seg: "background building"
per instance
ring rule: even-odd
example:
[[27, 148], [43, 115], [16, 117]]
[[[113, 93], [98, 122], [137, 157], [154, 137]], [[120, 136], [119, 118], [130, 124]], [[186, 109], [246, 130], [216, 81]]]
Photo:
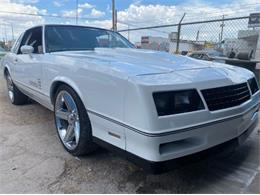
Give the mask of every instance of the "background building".
[[144, 49], [149, 49], [161, 51], [165, 51], [168, 52], [169, 50], [169, 43], [168, 38], [159, 37], [149, 36], [142, 36], [141, 39], [141, 48]]
[[252, 59], [260, 59], [260, 30], [240, 30], [239, 29], [237, 38], [229, 39], [225, 39], [224, 44], [224, 48], [223, 52], [225, 56], [226, 55], [233, 49], [233, 51], [237, 54], [242, 52], [245, 53], [249, 53], [249, 55], [252, 51]]

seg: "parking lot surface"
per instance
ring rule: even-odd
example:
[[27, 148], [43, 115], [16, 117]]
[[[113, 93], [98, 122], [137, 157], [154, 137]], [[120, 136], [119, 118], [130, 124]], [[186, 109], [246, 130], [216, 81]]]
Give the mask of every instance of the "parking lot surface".
[[14, 106], [8, 101], [4, 79], [0, 76], [0, 193], [260, 193], [260, 126], [259, 124], [246, 142], [233, 153], [221, 158], [212, 158], [185, 166], [160, 175], [154, 175], [147, 173], [130, 162], [117, 155], [102, 149], [91, 155], [79, 158], [71, 156], [63, 148], [58, 139], [54, 125], [52, 112], [48, 110], [36, 103], [32, 103], [24, 106]]

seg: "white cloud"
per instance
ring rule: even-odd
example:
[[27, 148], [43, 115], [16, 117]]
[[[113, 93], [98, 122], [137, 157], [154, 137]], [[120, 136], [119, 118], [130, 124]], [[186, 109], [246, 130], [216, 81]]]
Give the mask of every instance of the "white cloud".
[[90, 16], [92, 17], [96, 17], [95, 18], [101, 17], [105, 15], [105, 12], [103, 12], [94, 8], [91, 10]]
[[133, 4], [138, 5], [140, 5], [142, 2], [142, 0], [133, 0]]
[[12, 0], [12, 3], [25, 4], [34, 4], [39, 2], [39, 0]]
[[190, 1], [177, 5], [171, 5], [173, 6], [159, 4], [155, 5], [142, 5], [137, 1], [129, 6], [127, 9], [118, 12], [118, 19], [123, 22], [137, 24], [142, 24], [139, 26], [148, 25], [146, 26], [164, 24], [177, 23], [181, 18], [184, 12], [186, 15], [184, 21], [201, 20], [210, 18], [214, 17], [218, 17], [218, 18], [224, 14], [229, 16], [246, 15], [260, 7], [259, 0], [237, 0], [232, 2], [228, 4], [208, 4], [204, 2], [198, 1]]
[[[81, 21], [84, 22], [79, 24], [84, 25], [93, 27], [97, 27], [107, 29], [111, 29], [112, 25], [112, 21], [107, 19], [105, 20], [88, 20], [84, 21], [86, 20], [83, 21], [85, 22]], [[128, 27], [127, 26], [122, 24], [118, 24], [118, 28], [122, 28], [121, 29]]]
[[62, 2], [58, 1], [53, 1], [53, 5], [56, 7], [62, 7], [64, 4]]
[[106, 11], [111, 13], [112, 11], [110, 5], [111, 4], [107, 4], [106, 9]]
[[111, 20], [97, 20], [91, 21], [93, 20], [89, 21], [87, 21], [89, 20], [85, 21], [84, 25], [95, 27], [105, 28], [106, 29], [110, 29], [112, 25], [112, 24]]
[[[118, 29], [124, 29], [128, 28], [128, 23], [130, 28], [166, 24], [178, 23], [183, 13], [186, 12], [184, 22], [204, 20], [214, 18], [220, 18], [224, 14], [228, 17], [241, 15], [245, 16], [252, 12], [260, 11], [260, 5], [259, 0], [234, 0], [228, 4], [213, 4], [205, 3], [205, 0], [189, 0], [181, 4], [175, 5], [163, 5], [163, 0], [161, 4], [143, 5], [141, 0], [133, 0], [133, 2], [127, 9], [118, 11]], [[3, 13], [0, 12], [0, 25], [7, 25], [9, 29], [11, 23], [13, 24], [15, 33], [36, 24], [44, 23], [75, 23], [75, 19], [57, 18], [23, 15]], [[111, 28], [111, 20], [107, 19], [100, 19], [105, 15], [109, 16], [111, 9], [110, 4], [107, 5], [106, 13], [98, 9], [98, 5], [94, 5], [81, 1], [82, 4], [79, 4], [79, 17], [82, 16], [85, 11], [89, 13], [86, 17], [92, 17], [92, 20], [85, 22], [85, 18], [78, 21], [82, 24], [93, 26], [98, 26], [106, 28]], [[48, 14], [47, 10], [38, 8], [31, 3], [35, 3], [39, 0], [0, 0], [0, 6], [2, 11], [11, 12], [16, 12], [32, 14]], [[209, 36], [217, 40], [219, 25], [207, 24], [203, 25], [197, 25], [195, 30], [188, 26], [182, 28], [183, 31], [182, 38], [195, 37], [197, 29], [201, 29], [200, 36], [202, 38], [206, 37], [210, 34], [205, 31], [216, 31], [214, 36]], [[163, 36], [167, 38], [167, 32], [176, 31], [175, 26], [170, 28], [165, 28], [150, 30], [138, 31], [130, 32], [130, 39], [136, 41], [140, 41], [140, 36], [145, 35]], [[76, 13], [72, 6], [71, 10], [66, 10], [59, 12], [65, 17], [75, 17]], [[65, 5], [66, 0], [54, 0], [52, 5], [60, 6]], [[242, 28], [246, 28], [246, 22], [242, 24], [239, 20], [236, 26]], [[0, 40], [4, 33], [3, 26], [0, 26]], [[58, 16], [58, 13], [52, 13], [53, 16]], [[228, 29], [228, 25], [224, 27]], [[234, 33], [237, 32], [235, 28]], [[11, 34], [8, 31], [7, 34]]]
[[[90, 17], [97, 18], [105, 15], [105, 12], [103, 12], [93, 7], [95, 6], [87, 3], [83, 3], [85, 4], [79, 4], [78, 13], [80, 18], [80, 14], [82, 14], [85, 10], [86, 9], [91, 9], [91, 11], [89, 15], [86, 15], [86, 17]], [[73, 10], [66, 10], [62, 11], [62, 16], [67, 17], [74, 17], [76, 16], [76, 12], [75, 9]]]
[[156, 5], [143, 5], [131, 4], [126, 10], [118, 12], [118, 18], [120, 21], [127, 22], [138, 22], [136, 23], [143, 22], [151, 22], [153, 23], [157, 21], [158, 22], [162, 16], [165, 18], [173, 18], [176, 14], [176, 6]]
[[[226, 4], [209, 4], [204, 1], [196, 0], [195, 1], [189, 0], [184, 3], [176, 5], [164, 5], [160, 4], [154, 5], [143, 5], [141, 0], [140, 2], [136, 1], [130, 5], [127, 9], [118, 12], [118, 20], [123, 29], [150, 26], [168, 24], [174, 24], [178, 23], [184, 12], [186, 15], [183, 22], [199, 21], [211, 19], [220, 19], [224, 13], [226, 17], [247, 16], [253, 12], [260, 11], [260, 4], [259, 0], [234, 0], [230, 3]], [[209, 24], [191, 25], [183, 26], [182, 31], [182, 38], [186, 39], [188, 38], [195, 39], [197, 31], [200, 30], [200, 38], [206, 40], [218, 40], [220, 28], [219, 23], [207, 23]], [[167, 37], [169, 32], [177, 31], [177, 27], [171, 27], [167, 28], [162, 28], [158, 29], [134, 31], [129, 33], [132, 41], [140, 41], [140, 37], [145, 35], [160, 36]], [[225, 28], [224, 35], [232, 37], [237, 37], [237, 31], [241, 29], [247, 29], [247, 20], [239, 21], [233, 21], [229, 23], [227, 21]]]
[[83, 3], [85, 4], [79, 4], [79, 6], [77, 7], [84, 9], [89, 9], [94, 8], [94, 5], [92, 5], [88, 3]]
[[7, 39], [11, 39], [12, 35], [12, 31], [11, 26], [13, 26], [14, 34], [15, 38], [16, 37], [23, 31], [27, 28], [40, 24], [44, 23], [44, 21], [43, 17], [39, 16], [27, 15], [17, 14], [7, 13], [10, 12], [22, 13], [31, 14], [42, 14], [47, 12], [47, 10], [41, 10], [36, 7], [31, 5], [27, 5], [19, 3], [13, 3], [13, 1], [7, 0], [1, 0], [0, 3], [1, 11], [3, 11], [4, 12], [0, 12], [0, 39], [2, 39], [3, 35], [7, 34]]
[[43, 10], [39, 10], [38, 13], [42, 15], [47, 15], [48, 13], [49, 12], [45, 9], [41, 9]]
[[[76, 15], [76, 11], [74, 10], [67, 10], [63, 11], [63, 12], [62, 16], [67, 17], [75, 17]], [[79, 8], [78, 11], [78, 15], [80, 15], [82, 13], [83, 9]]]

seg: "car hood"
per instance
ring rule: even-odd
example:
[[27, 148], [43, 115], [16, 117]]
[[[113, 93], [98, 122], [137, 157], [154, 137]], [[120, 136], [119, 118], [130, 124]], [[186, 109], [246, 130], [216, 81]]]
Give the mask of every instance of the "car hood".
[[58, 52], [52, 54], [76, 58], [80, 59], [87, 63], [92, 63], [103, 67], [100, 69], [104, 70], [104, 67], [110, 68], [109, 69], [110, 74], [113, 69], [115, 73], [119, 73], [126, 74], [130, 77], [137, 77], [153, 75], [158, 75], [170, 73], [174, 73], [191, 81], [201, 81], [207, 79], [230, 79], [238, 81], [247, 77], [250, 72], [238, 67], [206, 61], [194, 59], [189, 57], [178, 55], [174, 55], [164, 52], [153, 51], [149, 50], [133, 49], [117, 48], [113, 49], [107, 48], [98, 48], [93, 51]]
[[157, 74], [170, 72], [178, 70], [194, 69], [201, 68], [205, 68], [209, 67], [209, 64], [198, 61], [195, 62], [194, 60], [187, 57], [172, 55], [168, 53], [148, 50], [134, 49], [114, 48], [116, 49], [104, 48], [97, 48], [93, 51], [84, 51], [58, 52], [53, 54], [66, 56], [80, 58], [89, 62], [93, 62], [99, 64], [108, 64], [110, 68], [114, 68], [123, 72], [127, 72], [132, 75], [153, 74]]

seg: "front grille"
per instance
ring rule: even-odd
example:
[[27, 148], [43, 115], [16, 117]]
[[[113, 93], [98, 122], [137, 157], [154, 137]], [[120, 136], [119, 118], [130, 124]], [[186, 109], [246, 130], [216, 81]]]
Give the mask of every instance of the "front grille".
[[235, 85], [222, 87], [207, 89], [201, 91], [207, 104], [210, 111], [214, 111], [218, 110], [232, 107], [240, 105], [250, 99], [250, 94], [249, 89], [246, 82], [242, 84], [239, 84]]
[[259, 90], [256, 79], [254, 78], [250, 79], [248, 81], [252, 94], [254, 94]]

